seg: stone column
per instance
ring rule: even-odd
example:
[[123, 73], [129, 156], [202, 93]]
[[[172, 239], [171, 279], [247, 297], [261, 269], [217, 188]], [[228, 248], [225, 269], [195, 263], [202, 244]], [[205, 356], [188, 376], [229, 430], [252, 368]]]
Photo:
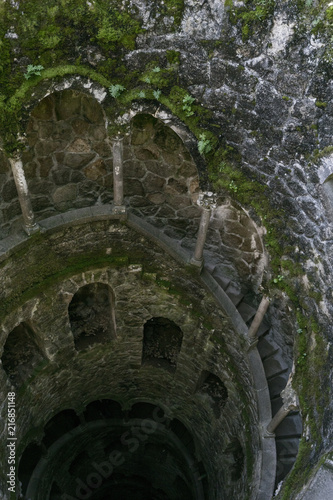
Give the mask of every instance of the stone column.
[[256, 342], [257, 338], [257, 332], [259, 328], [265, 314], [269, 306], [270, 301], [268, 297], [264, 296], [261, 301], [257, 311], [249, 329], [248, 334], [249, 339], [251, 343], [252, 343]]
[[211, 213], [211, 209], [209, 205], [202, 207], [202, 210], [199, 228], [196, 244], [193, 256], [191, 260], [191, 264], [196, 266], [201, 267], [203, 263], [203, 250], [206, 239]]
[[265, 437], [273, 437], [275, 430], [278, 426], [291, 411], [298, 410], [299, 405], [298, 402], [298, 398], [296, 393], [291, 385], [291, 379], [289, 378], [288, 382], [285, 388], [281, 393], [281, 395], [283, 402], [282, 406], [275, 415], [267, 426], [266, 430]]
[[20, 204], [24, 222], [23, 226], [28, 235], [38, 231], [38, 226], [35, 222], [35, 219], [32, 207], [27, 183], [25, 177], [21, 157], [17, 156], [13, 158], [9, 158], [10, 163], [12, 170], [14, 179], [18, 194], [19, 202]]
[[114, 190], [113, 213], [124, 213], [126, 210], [124, 205], [123, 194], [123, 137], [118, 136], [113, 139], [113, 174], [114, 186]]

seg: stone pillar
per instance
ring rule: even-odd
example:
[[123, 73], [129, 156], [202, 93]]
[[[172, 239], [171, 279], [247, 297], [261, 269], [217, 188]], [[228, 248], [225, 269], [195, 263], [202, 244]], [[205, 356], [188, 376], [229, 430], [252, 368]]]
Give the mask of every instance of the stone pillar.
[[123, 194], [123, 137], [118, 136], [113, 139], [113, 172], [114, 190], [113, 213], [124, 213], [126, 210], [124, 205]]
[[298, 398], [296, 393], [291, 385], [291, 378], [289, 378], [288, 382], [285, 388], [281, 393], [281, 395], [283, 402], [282, 406], [275, 415], [267, 426], [266, 430], [265, 437], [273, 437], [275, 430], [288, 414], [292, 411], [298, 410], [299, 405], [298, 402]]
[[248, 334], [249, 339], [251, 343], [255, 342], [257, 339], [257, 332], [259, 328], [265, 314], [269, 306], [270, 301], [268, 297], [264, 296], [261, 301], [257, 311], [249, 329]]
[[20, 204], [24, 222], [23, 226], [28, 235], [38, 231], [38, 226], [35, 222], [35, 219], [32, 207], [27, 183], [25, 177], [22, 161], [20, 157], [16, 156], [15, 158], [9, 158], [10, 163], [12, 170], [14, 179], [18, 194], [19, 202]]
[[201, 267], [203, 263], [203, 250], [206, 239], [211, 213], [211, 209], [209, 205], [208, 206], [202, 207], [202, 211], [197, 239], [195, 248], [193, 256], [191, 260], [191, 264], [196, 266]]

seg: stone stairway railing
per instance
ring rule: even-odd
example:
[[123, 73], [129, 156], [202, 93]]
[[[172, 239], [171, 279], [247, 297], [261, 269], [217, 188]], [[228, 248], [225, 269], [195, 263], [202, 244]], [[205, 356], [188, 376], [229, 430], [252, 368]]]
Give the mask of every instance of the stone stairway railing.
[[[258, 338], [257, 348], [263, 364], [269, 390], [272, 410], [272, 416], [274, 417], [283, 404], [280, 394], [282, 390], [286, 387], [291, 370], [285, 360], [281, 349], [274, 340], [273, 334], [268, 321], [265, 317], [260, 326], [257, 334]], [[277, 457], [276, 484], [283, 480], [290, 470], [295, 462], [298, 451], [299, 443], [302, 432], [302, 423], [300, 415], [298, 411], [288, 413], [290, 414], [276, 427], [275, 434]], [[237, 309], [244, 322], [249, 327], [256, 313], [256, 309], [251, 305], [247, 301], [239, 286], [223, 273], [223, 265], [212, 265], [207, 264], [206, 268], [215, 280], [223, 289]]]

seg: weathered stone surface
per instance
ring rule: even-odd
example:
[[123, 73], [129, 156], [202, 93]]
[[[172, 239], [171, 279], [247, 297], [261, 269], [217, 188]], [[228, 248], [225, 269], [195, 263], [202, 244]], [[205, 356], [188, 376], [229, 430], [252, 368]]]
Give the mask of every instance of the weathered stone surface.
[[[169, 104], [175, 116], [172, 126], [186, 128], [190, 136], [194, 131], [192, 153], [201, 128], [215, 133], [219, 144], [234, 148], [237, 159], [231, 166], [237, 179], [239, 174], [266, 187], [264, 197], [251, 200], [241, 184], [235, 192], [226, 184], [220, 195], [238, 200], [257, 226], [241, 222], [241, 208], [230, 213], [229, 202], [219, 201], [217, 211], [221, 216], [212, 218], [206, 244], [206, 262], [211, 265], [223, 262], [233, 270], [233, 278], [247, 289], [249, 296], [256, 302], [258, 289], [251, 280], [255, 272], [273, 294], [277, 293], [271, 280], [280, 272], [285, 277], [278, 284], [285, 294], [292, 288], [301, 304], [283, 304], [288, 317], [296, 310], [316, 332], [305, 334], [315, 357], [322, 340], [323, 352], [332, 344], [331, 317], [332, 236], [330, 232], [332, 213], [323, 203], [320, 177], [318, 171], [323, 148], [331, 146], [333, 133], [331, 72], [329, 55], [330, 27], [325, 25], [329, 15], [325, 2], [304, 2], [275, 2], [274, 12], [263, 13], [265, 2], [231, 2], [186, 0], [180, 12], [174, 12], [168, 3], [134, 1], [132, 7], [142, 19], [144, 32], [137, 37], [135, 48], [122, 47], [121, 64], [125, 64], [128, 80], [136, 80], [154, 65], [169, 73], [170, 81], [163, 88], [163, 102], [147, 103], [152, 116], [140, 114], [144, 101], [123, 106], [130, 115], [137, 114], [131, 122], [131, 138], [126, 139], [125, 159], [133, 164], [125, 174], [125, 205], [136, 208], [137, 215], [164, 229], [174, 238], [183, 238], [184, 247], [193, 248], [195, 241], [196, 209], [194, 194], [198, 188], [197, 170], [194, 162], [177, 135], [166, 124], [170, 121]], [[51, 195], [77, 182], [76, 207], [112, 201], [112, 153], [105, 142], [104, 112], [111, 115], [119, 103], [103, 97], [103, 91], [91, 78], [67, 75], [53, 79], [30, 80], [24, 108], [26, 114], [41, 93], [51, 93], [34, 108], [27, 131], [27, 143], [31, 149], [23, 156], [33, 207], [39, 220], [57, 211]], [[1, 235], [8, 235], [10, 225], [13, 237], [21, 229], [20, 212], [7, 162], [0, 159], [1, 189]], [[117, 63], [114, 50], [107, 61], [98, 45], [99, 33], [96, 40], [82, 43], [83, 39], [73, 40], [69, 65], [79, 61], [98, 70], [101, 61], [104, 75]], [[294, 359], [292, 348], [297, 329], [296, 322], [284, 317], [274, 331], [275, 341], [284, 354], [289, 370]], [[313, 408], [313, 421], [319, 430], [325, 428], [320, 444], [313, 442], [311, 463], [318, 462], [320, 450], [329, 451], [332, 441], [330, 392], [326, 402], [319, 403], [328, 409], [324, 428], [317, 408]], [[242, 499], [245, 495], [246, 470], [234, 485], [224, 463], [216, 483], [228, 485], [226, 497]], [[10, 39], [10, 49], [15, 56], [13, 86], [30, 62], [22, 54], [21, 37]], [[195, 114], [184, 117], [182, 100], [185, 92], [195, 98]], [[320, 387], [330, 388], [331, 367], [328, 361], [317, 381]], [[124, 390], [139, 390], [140, 383], [127, 377]], [[271, 251], [275, 268], [273, 277], [263, 254]], [[163, 180], [140, 184], [147, 171]], [[51, 55], [46, 47], [40, 55], [50, 61], [57, 57], [57, 50]], [[71, 370], [58, 379], [65, 392]], [[197, 163], [200, 175], [210, 161], [208, 157]], [[56, 354], [61, 343], [52, 338], [50, 352]], [[118, 352], [128, 371], [133, 370], [124, 353]], [[268, 226], [267, 242], [264, 248], [262, 223]], [[271, 390], [275, 391], [286, 382], [282, 376]], [[73, 208], [73, 202], [64, 201], [61, 211]], [[74, 142], [73, 157], [64, 155]], [[308, 296], [320, 289], [321, 299]], [[116, 72], [120, 82], [123, 70], [120, 65]], [[193, 419], [193, 425], [201, 430], [200, 421]], [[268, 212], [264, 214], [260, 204], [263, 200]], [[179, 397], [175, 403], [182, 406], [184, 398]], [[52, 404], [61, 403], [58, 393]], [[203, 420], [210, 421], [208, 408]], [[285, 270], [280, 263], [290, 260]], [[215, 443], [213, 429], [209, 443]], [[180, 176], [186, 180], [177, 186]], [[293, 263], [296, 276], [291, 278]], [[105, 363], [96, 355], [95, 362]], [[249, 379], [244, 386], [252, 387]], [[200, 104], [206, 108], [201, 114]]]
[[77, 189], [75, 184], [67, 184], [67, 185], [57, 188], [55, 192], [53, 193], [52, 197], [56, 205], [60, 205], [64, 202], [75, 200]]
[[11, 179], [3, 185], [2, 190], [2, 198], [5, 202], [9, 202], [15, 198], [17, 197], [17, 191], [15, 183], [13, 179]]
[[53, 118], [54, 106], [54, 96], [48, 96], [40, 102], [37, 107], [33, 110], [32, 115], [35, 118], [41, 120], [48, 120]]
[[100, 178], [106, 175], [107, 171], [106, 166], [103, 160], [99, 159], [88, 166], [84, 168], [83, 172], [88, 179], [95, 180]]

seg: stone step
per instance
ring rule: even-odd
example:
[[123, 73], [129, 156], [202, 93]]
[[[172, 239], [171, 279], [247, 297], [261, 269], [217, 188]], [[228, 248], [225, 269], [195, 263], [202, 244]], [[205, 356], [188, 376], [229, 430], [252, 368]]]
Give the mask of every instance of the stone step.
[[287, 437], [280, 437], [276, 439], [276, 445], [277, 455], [279, 459], [293, 457], [295, 458], [297, 455], [299, 447], [300, 439], [299, 437], [285, 438]]
[[204, 261], [204, 267], [207, 271], [208, 272], [212, 275], [213, 275], [213, 273], [216, 267], [216, 264], [214, 262], [208, 261]]
[[266, 336], [264, 337], [260, 337], [257, 346], [258, 351], [262, 360], [263, 360], [273, 355], [279, 351], [279, 346], [272, 340], [268, 337]]
[[290, 414], [284, 418], [284, 419], [275, 430], [275, 434], [277, 438], [281, 437], [285, 437], [289, 436], [295, 438], [300, 438], [302, 433], [302, 421], [300, 416], [298, 412], [294, 412], [293, 414]]
[[288, 370], [288, 365], [285, 360], [284, 357], [283, 353], [280, 349], [279, 351], [275, 353], [263, 360], [263, 364], [266, 376], [267, 380], [268, 379], [287, 370]]
[[259, 337], [264, 336], [268, 334], [270, 330], [270, 325], [266, 319], [265, 320], [265, 316], [263, 320], [264, 321], [262, 321], [257, 333], [258, 338]]
[[226, 278], [219, 274], [213, 276], [216, 282], [220, 285], [223, 290], [227, 290], [226, 289], [230, 283], [230, 279]]
[[237, 306], [238, 311], [246, 324], [248, 322], [255, 316], [256, 312], [256, 308], [255, 310], [254, 308], [243, 301]]
[[287, 474], [289, 473], [293, 466], [295, 462], [295, 458], [290, 457], [288, 458], [288, 457], [277, 461], [276, 480], [276, 484], [277, 484], [286, 477]]
[[228, 286], [225, 291], [228, 296], [233, 304], [237, 307], [240, 303], [242, 300], [244, 296], [239, 289], [235, 287], [233, 283], [231, 282]]
[[276, 375], [269, 380], [267, 381], [271, 400], [272, 398], [280, 396], [281, 391], [284, 389], [287, 383], [289, 375], [289, 370], [286, 370], [286, 371], [277, 375]]
[[283, 402], [281, 396], [278, 396], [273, 398], [272, 397], [271, 402], [272, 416], [274, 416], [278, 411], [283, 404]]

